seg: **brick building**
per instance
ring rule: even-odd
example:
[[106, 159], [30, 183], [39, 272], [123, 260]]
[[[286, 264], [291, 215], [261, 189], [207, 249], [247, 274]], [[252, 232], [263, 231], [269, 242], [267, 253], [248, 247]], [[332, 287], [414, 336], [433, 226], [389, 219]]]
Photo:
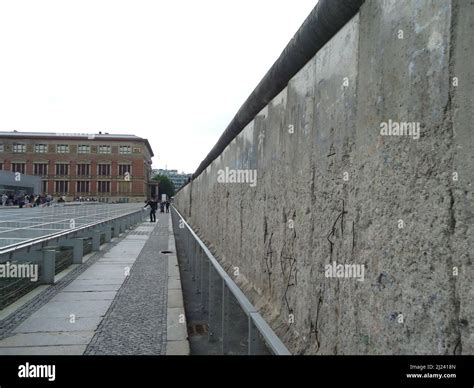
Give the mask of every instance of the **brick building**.
[[103, 133], [93, 134], [14, 132], [0, 132], [0, 169], [24, 174], [40, 176], [42, 180], [41, 189], [43, 193], [55, 196], [65, 196], [68, 201], [78, 197], [93, 197], [106, 202], [137, 202], [145, 200], [156, 189], [155, 184], [149, 181], [153, 152], [148, 140], [132, 135], [123, 135]]

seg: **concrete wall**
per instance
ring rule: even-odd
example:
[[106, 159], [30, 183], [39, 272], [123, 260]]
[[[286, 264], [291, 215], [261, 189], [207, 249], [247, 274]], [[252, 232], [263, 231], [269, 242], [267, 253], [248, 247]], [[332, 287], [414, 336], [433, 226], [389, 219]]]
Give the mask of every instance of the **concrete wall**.
[[[292, 352], [311, 354], [474, 354], [474, 272], [472, 262], [472, 199], [474, 69], [472, 65], [474, 6], [473, 1], [399, 0], [372, 1], [367, 0], [357, 15], [290, 81], [287, 87], [265, 108], [206, 170], [176, 195], [176, 205], [227, 268], [240, 267], [237, 281]], [[420, 123], [420, 138], [381, 135], [380, 124], [388, 121]], [[325, 264], [364, 264], [364, 280], [325, 277]], [[257, 169], [257, 184], [218, 182], [219, 169]]]

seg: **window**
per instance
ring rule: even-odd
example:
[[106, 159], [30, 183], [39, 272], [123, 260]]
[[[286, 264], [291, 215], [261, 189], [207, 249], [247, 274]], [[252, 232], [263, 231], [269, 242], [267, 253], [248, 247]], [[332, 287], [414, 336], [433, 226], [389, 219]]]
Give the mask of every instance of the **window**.
[[137, 147], [138, 148], [133, 148], [133, 153], [140, 153], [141, 151], [141, 149]]
[[65, 144], [59, 144], [57, 145], [56, 146], [56, 152], [59, 153], [69, 153], [69, 145]]
[[4, 145], [2, 144], [0, 144], [0, 152], [4, 152]]
[[35, 144], [35, 153], [47, 153], [48, 151], [48, 145], [46, 144]]
[[90, 174], [90, 164], [77, 164], [77, 175], [80, 176], [89, 176]]
[[111, 174], [111, 168], [110, 164], [98, 164], [98, 175], [101, 176], [110, 176]]
[[59, 163], [61, 164], [56, 164], [56, 175], [59, 176], [65, 176], [69, 175], [69, 164], [65, 164]]
[[0, 170], [3, 170], [4, 169], [4, 165], [3, 162], [0, 162]]
[[123, 193], [123, 194], [132, 192], [131, 191], [131, 182], [125, 181], [119, 181], [118, 183], [118, 187], [119, 193]]
[[131, 173], [131, 166], [128, 164], [119, 164], [118, 169], [118, 173], [119, 177], [123, 178], [124, 177], [126, 172]]
[[90, 189], [90, 182], [88, 181], [77, 181], [76, 184], [76, 192], [79, 193], [89, 193]]
[[46, 163], [34, 163], [33, 168], [34, 166], [34, 175], [43, 176], [47, 175], [47, 170], [48, 164]]
[[89, 154], [91, 152], [91, 148], [90, 145], [78, 145], [77, 149], [77, 153], [80, 154]]
[[99, 181], [97, 182], [98, 192], [101, 193], [110, 193], [110, 181]]
[[64, 180], [62, 181], [55, 181], [55, 192], [60, 194], [64, 194], [68, 193], [68, 186], [69, 182]]
[[122, 154], [131, 154], [132, 152], [131, 146], [120, 146], [119, 149], [119, 153]]
[[11, 164], [12, 168], [12, 172], [20, 172], [21, 174], [25, 174], [26, 167], [26, 163], [13, 163]]
[[111, 152], [111, 146], [109, 145], [99, 145], [98, 149], [98, 153], [101, 154], [110, 154]]
[[48, 192], [48, 181], [42, 181], [42, 193], [44, 194]]
[[26, 144], [13, 144], [13, 152], [16, 153], [25, 153], [26, 151]]

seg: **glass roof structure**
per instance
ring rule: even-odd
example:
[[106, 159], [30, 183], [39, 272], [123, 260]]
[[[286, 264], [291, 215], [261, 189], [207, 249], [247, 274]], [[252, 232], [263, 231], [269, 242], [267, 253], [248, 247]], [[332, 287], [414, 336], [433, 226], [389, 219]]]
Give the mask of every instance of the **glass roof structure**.
[[143, 205], [139, 203], [132, 203], [130, 204], [103, 204], [59, 205], [47, 207], [25, 208], [20, 209], [16, 208], [0, 207], [0, 250], [8, 249], [11, 246], [41, 238], [51, 236], [62, 232], [71, 231], [88, 225], [107, 220], [120, 217], [140, 209]]

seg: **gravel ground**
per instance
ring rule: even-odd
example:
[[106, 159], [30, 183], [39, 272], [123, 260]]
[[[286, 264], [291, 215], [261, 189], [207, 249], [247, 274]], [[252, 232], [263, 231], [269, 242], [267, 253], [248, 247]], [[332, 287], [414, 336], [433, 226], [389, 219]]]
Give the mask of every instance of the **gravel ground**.
[[166, 255], [160, 254], [160, 251], [168, 249], [168, 214], [157, 213], [157, 224], [131, 269], [130, 274], [116, 296], [84, 354], [93, 355], [155, 355], [166, 354], [166, 336], [167, 282], [168, 260]]

